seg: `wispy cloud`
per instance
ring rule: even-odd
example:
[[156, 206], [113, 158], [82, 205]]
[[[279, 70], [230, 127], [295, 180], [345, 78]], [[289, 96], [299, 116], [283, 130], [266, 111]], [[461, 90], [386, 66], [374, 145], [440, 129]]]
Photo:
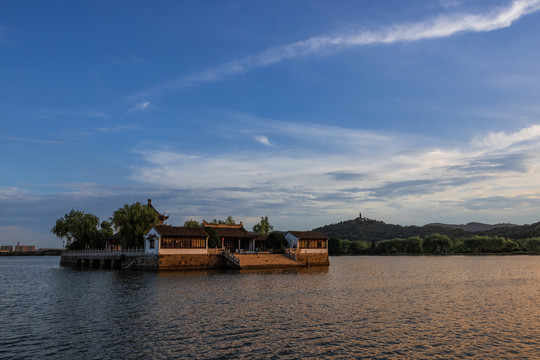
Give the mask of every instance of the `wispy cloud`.
[[422, 21], [389, 25], [378, 29], [341, 32], [312, 37], [306, 40], [269, 48], [257, 54], [234, 60], [225, 63], [199, 72], [183, 76], [168, 82], [157, 85], [134, 95], [130, 98], [156, 96], [166, 91], [185, 88], [206, 83], [211, 83], [287, 60], [307, 56], [317, 56], [335, 53], [348, 48], [376, 44], [390, 44], [448, 37], [462, 32], [487, 32], [508, 27], [524, 16], [540, 10], [540, 0], [515, 0], [506, 6], [494, 8], [485, 13], [460, 13], [444, 14]]
[[531, 141], [537, 141], [540, 137], [540, 125], [534, 125], [513, 133], [502, 132], [490, 133], [485, 136], [473, 139], [472, 144], [479, 147], [486, 147], [495, 150], [499, 150], [507, 148], [514, 145]]
[[[182, 189], [194, 194], [212, 193], [215, 198], [230, 199], [229, 207], [239, 207], [233, 203], [245, 198], [244, 204], [265, 204], [270, 207], [273, 201], [301, 201], [303, 210], [309, 209], [315, 213], [347, 213], [361, 204], [376, 214], [390, 214], [399, 207], [408, 208], [419, 216], [425, 216], [437, 221], [437, 214], [444, 209], [444, 216], [453, 216], [457, 219], [467, 211], [466, 206], [473, 199], [489, 198], [494, 196], [540, 199], [537, 185], [540, 181], [540, 134], [533, 131], [537, 125], [511, 133], [496, 133], [497, 143], [506, 144], [503, 153], [498, 146], [492, 146], [494, 135], [490, 133], [476, 137], [458, 147], [444, 146], [439, 139], [423, 139], [422, 144], [438, 143], [439, 147], [418, 147], [418, 139], [403, 134], [397, 135], [364, 132], [361, 136], [376, 138], [377, 142], [371, 142], [369, 151], [362, 142], [348, 141], [346, 136], [358, 136], [353, 129], [313, 125], [303, 125], [310, 130], [310, 143], [301, 143], [306, 134], [284, 130], [280, 135], [285, 141], [270, 152], [202, 154], [194, 156], [172, 151], [167, 152], [151, 150], [139, 151], [146, 163], [133, 168], [131, 179], [171, 189]], [[326, 141], [341, 136], [347, 145], [345, 150], [337, 141], [333, 144]], [[403, 214], [396, 213], [391, 216], [406, 222], [415, 220], [405, 218]], [[500, 214], [501, 209], [491, 209], [493, 214]], [[326, 142], [324, 149], [317, 145]]]
[[440, 3], [443, 8], [454, 8], [460, 6], [462, 2], [461, 0], [440, 0]]
[[150, 101], [145, 101], [138, 103], [128, 111], [132, 112], [133, 111], [144, 112], [148, 111], [151, 107], [152, 105]]
[[254, 138], [255, 141], [263, 145], [268, 146], [272, 146], [272, 145], [267, 137], [263, 135], [255, 135]]
[[[429, 222], [446, 221], [459, 223], [468, 221], [529, 223], [538, 221], [538, 206], [540, 202], [540, 134], [533, 131], [537, 125], [508, 133], [488, 133], [467, 139], [457, 147], [441, 143], [440, 139], [410, 137], [406, 134], [394, 135], [382, 133], [361, 132], [353, 129], [306, 124], [296, 130], [311, 129], [308, 143], [302, 131], [292, 131], [276, 122], [267, 119], [265, 132], [275, 128], [272, 132], [284, 142], [262, 151], [228, 152], [226, 147], [214, 153], [187, 154], [181, 151], [168, 151], [143, 147], [134, 151], [140, 158], [132, 167], [130, 177], [123, 186], [104, 186], [93, 183], [38, 184], [52, 189], [36, 196], [30, 183], [27, 188], [0, 188], [0, 227], [8, 243], [22, 234], [41, 234], [30, 239], [43, 247], [58, 243], [49, 232], [55, 220], [73, 208], [96, 214], [102, 219], [108, 218], [114, 210], [126, 204], [152, 197], [161, 210], [171, 215], [171, 224], [180, 224], [190, 217], [209, 220], [230, 215], [252, 225], [267, 214], [277, 229], [307, 229], [357, 216], [359, 210], [366, 216], [396, 223], [422, 225]], [[378, 139], [367, 146], [353, 139], [367, 139], [371, 137]], [[498, 144], [504, 144], [504, 148], [492, 145], [494, 134]], [[323, 149], [317, 145], [334, 138]], [[346, 149], [337, 142], [342, 134]]]
[[140, 130], [141, 128], [140, 126], [132, 124], [127, 124], [123, 125], [119, 125], [107, 127], [102, 127], [94, 129], [99, 132], [106, 133], [122, 133], [127, 131], [136, 130]]

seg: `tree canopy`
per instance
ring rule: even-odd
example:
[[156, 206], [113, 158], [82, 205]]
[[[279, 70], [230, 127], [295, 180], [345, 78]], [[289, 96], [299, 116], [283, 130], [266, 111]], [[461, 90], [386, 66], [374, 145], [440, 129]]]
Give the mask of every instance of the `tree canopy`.
[[259, 235], [268, 236], [268, 234], [274, 230], [274, 227], [270, 224], [267, 216], [263, 217], [262, 216], [260, 222], [253, 226], [253, 231]]
[[105, 245], [105, 239], [113, 234], [111, 224], [107, 221], [99, 222], [99, 218], [92, 214], [87, 214], [81, 211], [72, 209], [69, 214], [66, 214], [61, 218], [57, 220], [55, 225], [50, 231], [61, 239], [65, 240], [65, 248], [69, 250], [75, 250], [91, 248], [103, 248]]
[[221, 242], [219, 237], [215, 229], [211, 227], [205, 227], [204, 229], [208, 234], [209, 235], [208, 246], [210, 248], [220, 248], [221, 246]]
[[287, 245], [287, 241], [283, 233], [281, 232], [275, 231], [270, 233], [269, 233], [265, 241], [265, 246], [267, 249], [280, 250], [284, 249]]
[[152, 227], [158, 223], [158, 214], [151, 208], [138, 202], [130, 205], [127, 205], [115, 211], [111, 219], [114, 226], [118, 231], [119, 238], [123, 248], [135, 248], [144, 247], [144, 236]]
[[189, 227], [194, 228], [201, 227], [201, 225], [198, 221], [191, 218], [190, 219], [185, 221], [183, 226], [185, 227]]
[[225, 219], [227, 220], [223, 220], [219, 219], [220, 220], [215, 219], [209, 224], [219, 224], [234, 225], [236, 224], [235, 220], [230, 215]]

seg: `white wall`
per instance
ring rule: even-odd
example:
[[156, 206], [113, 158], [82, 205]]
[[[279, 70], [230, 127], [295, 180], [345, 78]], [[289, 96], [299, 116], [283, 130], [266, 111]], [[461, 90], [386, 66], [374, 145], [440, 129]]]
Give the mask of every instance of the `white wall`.
[[[160, 235], [156, 232], [154, 228], [152, 228], [145, 236], [145, 252], [151, 254], [157, 254], [159, 253], [160, 239]], [[151, 235], [155, 235], [154, 245], [154, 249], [150, 249], [150, 242], [147, 237]]]
[[287, 240], [289, 248], [298, 247], [298, 238], [291, 234], [292, 233], [288, 233], [286, 234], [285, 235], [285, 239]]

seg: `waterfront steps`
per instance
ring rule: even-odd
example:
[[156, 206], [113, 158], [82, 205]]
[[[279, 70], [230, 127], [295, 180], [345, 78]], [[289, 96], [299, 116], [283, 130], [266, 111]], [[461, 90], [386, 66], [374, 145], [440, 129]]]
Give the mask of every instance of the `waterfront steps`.
[[282, 254], [234, 254], [240, 261], [240, 268], [244, 269], [255, 268], [282, 268], [299, 267], [303, 265], [299, 263]]

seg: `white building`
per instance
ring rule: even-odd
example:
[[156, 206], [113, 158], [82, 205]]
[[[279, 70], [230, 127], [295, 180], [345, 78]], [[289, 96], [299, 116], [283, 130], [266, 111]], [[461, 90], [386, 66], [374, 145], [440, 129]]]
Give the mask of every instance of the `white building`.
[[328, 237], [321, 233], [316, 231], [290, 231], [285, 234], [285, 237], [288, 243], [288, 247], [291, 248], [296, 249], [297, 253], [306, 254], [324, 253], [328, 253]]
[[196, 254], [208, 254], [208, 234], [201, 228], [181, 227], [166, 225], [156, 225], [145, 235], [145, 252], [150, 254], [169, 255]]

